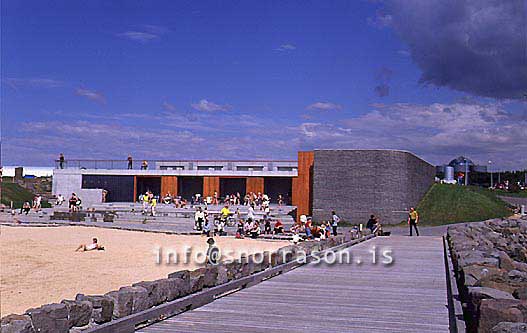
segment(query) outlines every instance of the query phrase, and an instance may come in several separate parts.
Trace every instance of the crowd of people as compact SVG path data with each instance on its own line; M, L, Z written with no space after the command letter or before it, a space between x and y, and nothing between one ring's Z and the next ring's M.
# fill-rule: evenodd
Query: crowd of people
M177 208L183 208L187 207L188 203L188 201L180 196L174 196L169 192L165 194L165 195L162 199L162 203L168 205L172 204Z
M252 206L257 208L261 210L264 210L270 206L271 199L269 195L259 192L249 192L243 196L238 192L232 194L228 194L221 198L216 190L213 195L204 197L200 194L195 194L192 199L192 204L195 205L205 204L206 205L217 205L224 204L232 206L241 205L248 206ZM283 206L285 203L284 196L280 194L277 197L277 202L279 206Z

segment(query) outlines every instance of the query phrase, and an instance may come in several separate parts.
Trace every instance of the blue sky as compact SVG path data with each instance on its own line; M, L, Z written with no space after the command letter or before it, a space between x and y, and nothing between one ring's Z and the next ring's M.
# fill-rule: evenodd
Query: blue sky
M481 163L493 158L496 166L504 168L524 168L527 164L527 114L523 91L527 92L525 44L525 14L523 0L501 5L496 1L350 1L71 1L63 2L2 0L1 62L2 160L3 165L50 165L60 151L68 158L101 158L124 159L130 152L137 158L235 158L295 158L298 150L321 148L385 148L410 150L434 163L443 163L463 153Z

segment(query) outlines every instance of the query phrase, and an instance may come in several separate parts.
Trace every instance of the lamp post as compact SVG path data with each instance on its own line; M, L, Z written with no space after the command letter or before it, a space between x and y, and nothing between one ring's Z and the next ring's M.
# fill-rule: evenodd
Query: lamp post
M464 161L465 165L465 180L464 178L465 182L465 186L468 186L468 167L467 160L465 157Z
M493 186L493 177L491 165L492 165L492 161L490 159L488 162L489 166L490 178L490 187L492 190Z

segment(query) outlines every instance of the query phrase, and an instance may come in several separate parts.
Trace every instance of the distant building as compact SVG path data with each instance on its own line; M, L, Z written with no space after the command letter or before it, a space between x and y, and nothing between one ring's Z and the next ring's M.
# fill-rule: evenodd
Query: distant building
M470 172L487 173L487 165L477 165L470 159L464 156L460 156L448 162L448 164L436 166L436 176L442 179L447 183L459 181L465 177L465 176L470 177Z

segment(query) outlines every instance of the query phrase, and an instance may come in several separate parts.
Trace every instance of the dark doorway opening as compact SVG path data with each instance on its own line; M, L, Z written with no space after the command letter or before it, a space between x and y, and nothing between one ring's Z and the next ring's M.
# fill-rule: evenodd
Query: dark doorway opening
M133 198L134 176L106 175L82 175L82 188L87 189L103 189L107 191L106 202L132 202ZM68 195L66 193L62 195Z
M224 197L228 195L239 193L242 197L245 195L246 189L246 178L220 178L220 197Z
M194 195L203 193L203 177L178 177L178 195L187 200L191 200Z
M160 196L161 194L161 177L140 177L138 176L136 180L136 190L137 196L138 196L147 192L148 191L152 192L155 196Z
M271 203L278 203L278 197L281 193L285 204L291 205L292 191L292 178L288 177L266 177L264 180L264 191L271 199Z

